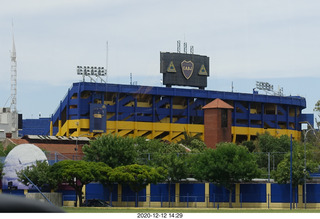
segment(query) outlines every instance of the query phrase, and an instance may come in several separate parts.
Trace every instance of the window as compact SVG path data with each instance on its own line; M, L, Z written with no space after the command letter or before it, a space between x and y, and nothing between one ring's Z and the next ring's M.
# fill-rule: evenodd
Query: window
M221 127L223 128L228 127L228 110L226 109L221 109Z

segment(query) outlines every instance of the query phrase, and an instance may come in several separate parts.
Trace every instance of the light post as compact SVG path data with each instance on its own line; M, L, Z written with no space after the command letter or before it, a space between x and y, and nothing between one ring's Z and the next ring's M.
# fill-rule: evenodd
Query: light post
M303 123L307 123L307 125L311 128L309 129L304 131L304 200L305 208L306 210L306 206L307 200L306 201L307 196L306 181L306 173L307 175L306 170L307 172L306 167L306 145L307 133L312 130L314 135L316 136L315 131L314 129L308 121L307 121Z

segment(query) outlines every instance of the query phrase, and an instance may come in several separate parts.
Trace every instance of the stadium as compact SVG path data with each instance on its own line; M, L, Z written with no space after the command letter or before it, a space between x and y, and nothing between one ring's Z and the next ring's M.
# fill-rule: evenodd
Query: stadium
M207 86L207 77L209 77L209 58L205 56L177 53L160 53L160 60L161 64L160 70L163 75L163 82L166 87L160 87L129 84L114 84L102 82L85 82L85 76L98 78L102 75L92 71L93 67L86 69L79 68L84 81L73 83L59 103L57 103L58 107L53 113L51 118L31 119L24 120L20 135L42 135L76 137L82 136L93 137L106 133L116 134L120 136L140 136L150 139L160 139L172 142L176 142L182 139L185 131L193 136L197 135L204 139L204 112L203 107L215 99L219 99L233 107L231 115L231 135L232 142L239 142L256 139L257 134L267 132L274 136L291 135L295 139L299 140L301 136L301 124L305 122L313 124L313 114L304 114L302 110L306 108L306 99L299 96L270 95L260 94L255 89L251 94L243 93L215 91L203 89ZM192 65L192 72L183 72L182 60L191 60ZM190 89L191 88L171 87L175 85L180 86L199 87ZM190 68L186 65L185 69Z

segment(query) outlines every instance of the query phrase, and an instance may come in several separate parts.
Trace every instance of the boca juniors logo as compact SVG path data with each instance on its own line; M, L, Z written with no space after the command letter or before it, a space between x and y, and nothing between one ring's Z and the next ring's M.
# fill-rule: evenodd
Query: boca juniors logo
M191 61L187 61L185 60L181 62L181 64L182 72L185 78L188 79L191 77L194 69L194 63Z

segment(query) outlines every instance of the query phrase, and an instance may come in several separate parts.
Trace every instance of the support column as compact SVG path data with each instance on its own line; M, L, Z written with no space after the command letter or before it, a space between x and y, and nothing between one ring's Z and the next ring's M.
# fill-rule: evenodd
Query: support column
M147 206L150 206L150 200L151 188L151 184L148 184L146 187L146 202Z
M205 183L205 201L206 207L209 207L210 202L209 201L210 192L209 189L209 183Z
M82 203L85 199L86 201L86 185L84 185L82 189L82 194L83 198Z
M121 203L122 201L122 185L120 184L118 184L118 203Z
M61 128L61 123L62 123L60 119L58 121L58 134L56 135L61 136L62 132L61 133L62 129L61 131L62 126Z
M175 186L175 199L176 207L180 207L180 183L176 183Z
M303 185L298 185L298 194L297 192L298 198L298 208L304 208L303 197Z
M238 183L236 184L235 185L235 205L236 207L240 207L240 184Z
M50 136L53 136L53 123L51 119L50 124Z
M69 128L70 130L70 125L69 121L71 120L66 120L66 130L67 128L66 132L66 136L69 137L70 135Z
M81 130L81 121L79 118L77 122L76 121L77 127L77 136L79 137L81 133L80 134Z
M270 208L271 200L271 183L266 183L266 198L267 196L266 201L266 208Z

